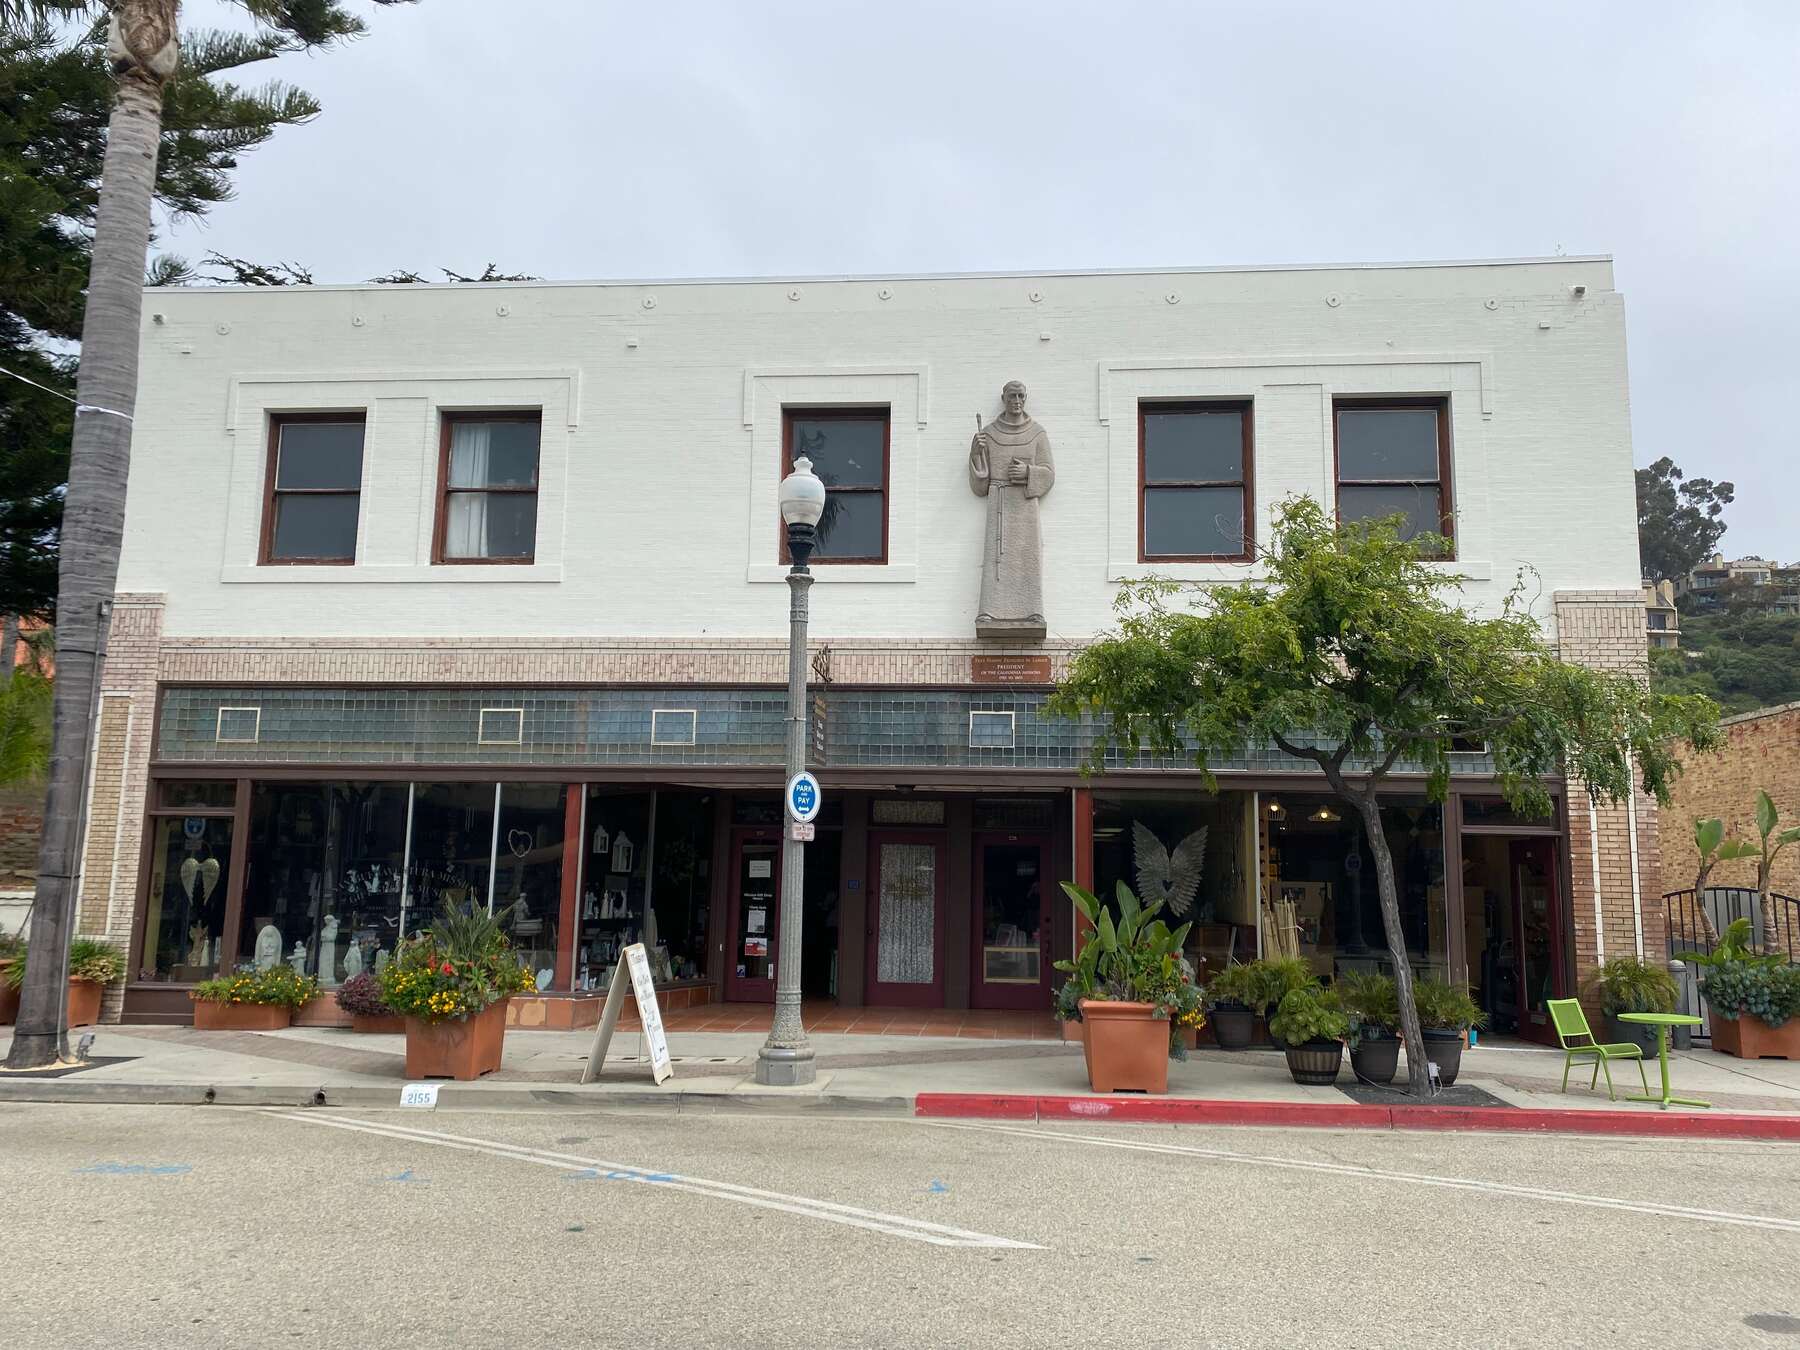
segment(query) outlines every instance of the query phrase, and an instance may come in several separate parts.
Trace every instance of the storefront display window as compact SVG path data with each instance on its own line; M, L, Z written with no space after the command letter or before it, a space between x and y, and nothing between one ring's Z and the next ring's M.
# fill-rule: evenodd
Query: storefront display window
M385 965L400 935L409 784L388 782L260 783L252 787L243 908L235 961L265 967L284 961L331 989L353 975Z
M1382 920L1374 864L1361 823L1335 796L1287 793L1262 797L1264 928L1293 924L1299 954L1328 980L1348 970L1391 973L1392 963ZM1393 858L1407 955L1416 974L1442 979L1448 976L1442 809L1422 798L1384 798L1381 818ZM1273 945L1265 932L1265 952Z
M646 909L652 793L641 791L621 792L597 787L589 788L583 845L583 880L578 912L574 982L576 990L605 989L625 946L642 940L653 955L652 971L659 980L668 978L653 954L662 941L656 909Z
M423 783L414 784L412 842L408 864L408 932L429 921L442 905L488 904L493 866L496 783Z
M674 980L694 980L705 976L707 968L705 945L710 907L715 800L711 794L671 790L657 793L655 850L652 894L658 922L658 939L668 948L670 968Z
M234 826L231 816L156 816L151 823L152 862L138 975L139 980L193 983L215 976L224 957L223 939Z
M493 900L494 913L505 915L504 926L513 943L536 977L539 989L549 988L553 980L560 924L565 824L565 787L560 784L504 784L501 789L499 848Z

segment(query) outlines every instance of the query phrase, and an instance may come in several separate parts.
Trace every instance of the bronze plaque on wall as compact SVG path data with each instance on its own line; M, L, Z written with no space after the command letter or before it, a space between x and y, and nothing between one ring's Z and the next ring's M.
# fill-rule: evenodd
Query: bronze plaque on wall
M1050 656L1008 655L976 655L971 658L971 682L980 685L1046 685L1052 683L1052 665Z

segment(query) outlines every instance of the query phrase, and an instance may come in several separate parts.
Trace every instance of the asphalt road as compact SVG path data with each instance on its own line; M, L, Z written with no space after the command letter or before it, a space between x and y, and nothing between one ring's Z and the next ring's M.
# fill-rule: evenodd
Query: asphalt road
M1125 1126L1020 1126L770 1117L30 1106L0 1106L0 1339L15 1346L847 1346L1800 1345L1800 1148L1795 1145Z

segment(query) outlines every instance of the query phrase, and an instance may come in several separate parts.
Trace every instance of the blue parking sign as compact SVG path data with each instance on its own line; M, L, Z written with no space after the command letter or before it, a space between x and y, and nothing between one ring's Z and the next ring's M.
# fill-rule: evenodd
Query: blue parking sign
M813 821L819 813L822 803L822 793L816 778L808 772L802 771L791 778L786 786L785 803L788 816L796 822L805 823Z

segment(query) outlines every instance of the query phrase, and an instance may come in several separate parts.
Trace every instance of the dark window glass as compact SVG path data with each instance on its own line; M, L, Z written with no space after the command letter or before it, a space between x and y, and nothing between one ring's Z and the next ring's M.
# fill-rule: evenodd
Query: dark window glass
M456 417L448 420L445 438L444 490L439 561L529 561L534 557L541 420L514 416L502 418Z
M145 924L138 977L142 981L193 983L213 977L231 958L222 939L235 822L228 818L195 816L156 817L151 823L151 872L145 908Z
M417 783L414 790L412 851L408 861L409 905L406 927L409 933L427 922L442 904L487 907L493 842L495 784L491 783Z
M495 914L505 911L504 927L517 951L535 975L541 988L547 988L553 980L560 927L566 790L562 784L507 784L502 786L498 860L494 899Z
M1442 502L1440 490L1434 485L1346 485L1339 486L1339 518L1346 522L1384 518L1397 515L1405 517L1405 523L1400 532L1402 538L1409 539L1422 532L1441 532Z
M681 980L702 978L707 970L706 942L709 922L714 805L712 795L682 790L663 790L657 796L653 895L660 943L668 948L670 977ZM839 875L835 867L828 871L816 856L806 871L809 879L816 873L826 878L834 893ZM809 908L807 919L809 928L815 916ZM825 948L828 954L836 951L835 945ZM827 840L823 838L815 841L815 848Z
M827 489L826 506L819 525L813 560L824 562L884 562L886 557L888 415L885 409L873 414L866 411L789 413L785 473L797 457L806 456Z
M236 782L225 781L163 780L158 791L158 804L164 808L185 808L209 810L232 810L236 805Z
M1552 826L1556 824L1555 803L1553 799L1551 812L1542 816L1535 816L1515 810L1502 798L1486 798L1464 797L1462 801L1463 824L1471 826Z
M1340 478L1346 481L1437 480L1439 473L1438 409L1434 408L1343 408L1338 412L1338 461Z
M267 508L265 562L352 563L356 550L365 427L361 418L339 420L275 420Z
M358 494L310 493L293 495L278 492L275 503L275 518L271 544L271 556L278 559L297 560L341 560L354 558L359 514Z
M626 945L646 940L648 884L652 860L650 848L652 809L650 793L590 787L586 811L582 895L577 917L574 980L575 989L605 989ZM663 897L657 895L658 945L662 945L660 905Z
M1249 553L1248 522L1250 474L1246 447L1249 408L1213 406L1198 408L1148 406L1142 409L1142 555L1147 560L1161 558L1243 557Z

